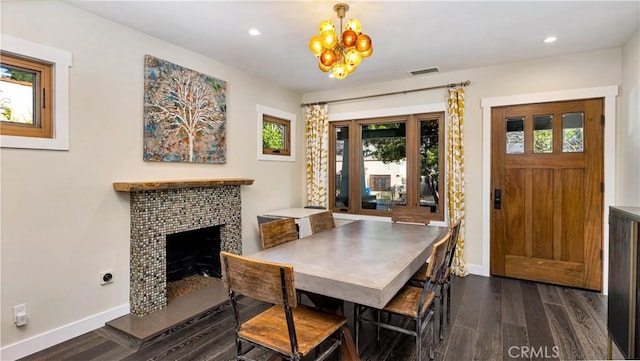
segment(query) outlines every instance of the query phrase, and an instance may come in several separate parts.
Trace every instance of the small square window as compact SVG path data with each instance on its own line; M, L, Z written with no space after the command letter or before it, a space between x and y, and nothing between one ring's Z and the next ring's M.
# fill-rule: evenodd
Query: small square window
M264 160L287 161L295 161L295 137L296 131L295 124L296 116L293 114L259 105L257 107L258 133L258 160Z
M263 154L267 154L287 156L291 155L290 142L291 135L290 130L290 121L288 120L274 117L264 114L263 116L262 139L262 150Z
M0 106L0 147L7 148L58 150L69 150L69 75L72 64L72 56L70 52L18 38L5 34L0 34L1 57Z
M45 138L53 138L53 115L52 96L53 92L52 77L52 65L20 56L2 52L2 56L0 68L0 135Z

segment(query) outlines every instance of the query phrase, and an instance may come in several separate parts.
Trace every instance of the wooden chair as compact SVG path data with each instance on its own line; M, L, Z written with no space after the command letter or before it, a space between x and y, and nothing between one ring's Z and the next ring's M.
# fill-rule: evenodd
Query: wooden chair
M358 345L359 329L362 322L374 324L377 328L377 340L379 341L380 327L414 336L416 340L416 359L421 361L422 335L427 325L431 325L432 340L429 349L429 358L433 359L433 346L435 339L433 324L433 318L435 311L434 299L436 294L437 280L441 277L444 270L447 247L451 233L449 231L444 238L433 245L430 262L428 268L428 280L420 288L407 284L400 290L382 310L376 310L376 320L367 318L366 314L367 306L359 305L354 305L356 349ZM388 322L381 322L380 311L386 312L390 315L398 315L413 320L416 328L411 329L392 324Z
M297 229L294 218L280 218L272 221L259 224L260 234L262 245L264 249L270 248L278 245L284 243L295 240L299 238Z
M451 297L451 267L457 244L461 221L458 220L449 227L451 235L449 239L445 261L445 270L438 282L439 290L436 295L440 300L440 313L439 317L440 333L440 339L444 339L443 330L443 315L445 311L444 304L444 299L446 296L447 302L447 306L446 310L447 316L447 323L450 323ZM412 276L411 281L421 284L425 282L428 278L427 273L428 264L425 264Z
M280 219L285 217L268 216L262 215L258 215L257 218L258 224L260 224L274 221Z
M333 212L329 211L317 213L309 216L309 220L312 233L313 234L333 228L335 228L335 222L333 216Z
M430 221L427 210L421 207L412 207L400 206L394 205L391 210L391 218L394 223L398 222L423 224L427 225Z
M322 344L327 348L314 360L325 360L337 350L339 359L341 355L342 335L341 327L347 323L346 318L333 314L326 314L297 304L295 293L294 271L291 265L262 261L236 255L224 251L220 254L224 284L228 292L232 307L235 321L237 357L240 360L251 360L246 354L256 347L262 348L288 360L300 360L313 351L317 351ZM274 304L268 309L248 320L242 321L236 299L240 295ZM247 344L249 349L243 350L243 344Z

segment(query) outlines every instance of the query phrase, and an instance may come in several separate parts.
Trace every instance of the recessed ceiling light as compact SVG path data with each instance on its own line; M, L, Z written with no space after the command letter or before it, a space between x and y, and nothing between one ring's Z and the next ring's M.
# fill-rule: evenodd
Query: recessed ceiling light
M543 41L545 43L552 43L556 41L558 39L554 36L550 36L546 37Z
M249 29L249 34L253 36L257 36L262 34L261 33L258 29L254 28L250 28L252 29Z

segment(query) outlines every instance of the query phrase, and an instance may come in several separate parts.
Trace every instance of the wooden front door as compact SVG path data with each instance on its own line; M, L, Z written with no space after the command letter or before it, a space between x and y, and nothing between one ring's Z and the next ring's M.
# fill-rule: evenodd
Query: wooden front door
M509 106L492 108L491 239L491 274L589 289L598 290L602 289L603 189L603 144L604 134L603 99L582 100Z

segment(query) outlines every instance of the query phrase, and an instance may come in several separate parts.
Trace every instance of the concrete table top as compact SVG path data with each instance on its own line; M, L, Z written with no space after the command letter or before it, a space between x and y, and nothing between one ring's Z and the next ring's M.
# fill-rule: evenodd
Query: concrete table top
M377 308L383 308L430 256L432 244L443 237L449 228L443 227L371 221L357 221L309 236L249 255L251 257L263 260L293 265L296 288L307 291Z

